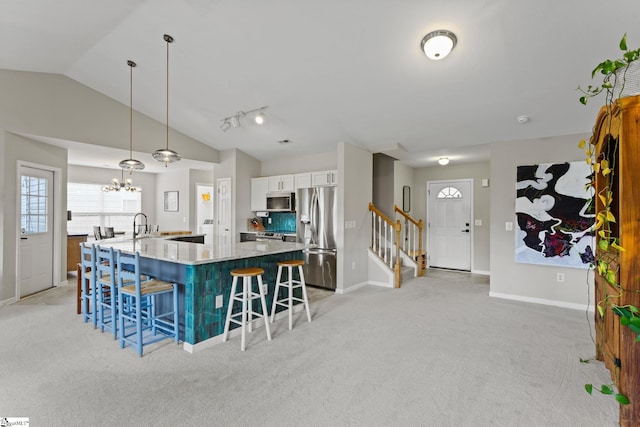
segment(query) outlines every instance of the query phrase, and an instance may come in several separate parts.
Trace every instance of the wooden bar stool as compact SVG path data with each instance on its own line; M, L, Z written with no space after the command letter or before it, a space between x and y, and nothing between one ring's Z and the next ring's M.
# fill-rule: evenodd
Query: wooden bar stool
M96 259L96 277L97 283L96 287L97 293L98 317L98 325L103 333L106 329L112 332L114 339L117 339L117 280L115 264L115 257L113 248L102 247L97 244L95 253Z
M232 322L241 326L241 351L245 351L246 335L245 330L248 324L249 332L252 330L252 323L260 318L264 318L266 332L268 340L272 340L271 339L265 295L263 289L262 275L264 272L263 268L250 267L234 269L230 273L233 278L232 285L222 341L226 341L229 330L230 323ZM260 298L262 313L254 311L253 304L253 300ZM233 307L235 301L241 302L241 311L237 313L233 314ZM252 277L257 277L258 292L254 292L252 288ZM238 277L242 277L242 290L237 293L237 285ZM240 317L239 321L236 317Z
M139 356L143 356L143 346L165 339L171 338L179 344L179 309L177 284L150 278L145 281L146 276L140 274L139 252L132 255L122 253L116 249L116 258L118 277L118 333L121 349L127 344L135 347ZM160 302L158 296L167 295L171 297L170 307L160 311L158 306Z
M311 322L311 318L303 270L304 261L300 260L289 260L285 261L281 261L277 263L278 267L275 290L272 307L271 316L271 322L275 322L276 308L279 305L288 309L289 330L292 330L292 323L294 302L303 303L306 310L308 321ZM287 281L281 282L283 267L286 267L288 272ZM279 291L280 287L288 289L285 297L279 298ZM302 298L294 297L294 289L301 288ZM296 266L298 270L299 280L293 280L293 270Z
M96 329L98 319L97 314L98 310L97 305L96 286L97 282L96 275L96 254L95 245L83 243L80 245L81 255L81 296L82 314L84 322L91 321Z

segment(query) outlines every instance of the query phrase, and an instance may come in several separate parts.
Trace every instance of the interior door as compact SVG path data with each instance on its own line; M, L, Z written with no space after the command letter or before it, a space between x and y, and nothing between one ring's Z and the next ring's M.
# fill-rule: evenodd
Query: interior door
M20 211L19 284L18 297L22 297L53 287L53 279L53 172L35 168L20 166Z
M217 189L217 199L218 221L217 223L218 227L218 237L230 238L232 234L232 224L231 217L232 213L231 204L231 178L221 178L216 181Z
M443 181L429 182L427 186L428 244L428 266L433 267L471 271L471 252L472 216L471 211L472 203L472 180L456 180L454 181Z

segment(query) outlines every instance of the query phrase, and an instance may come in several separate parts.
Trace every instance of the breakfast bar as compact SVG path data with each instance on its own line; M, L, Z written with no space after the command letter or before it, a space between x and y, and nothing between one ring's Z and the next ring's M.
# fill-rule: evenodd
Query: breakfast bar
M137 239L102 241L101 246L108 246L126 253L139 252L141 272L161 280L170 281L179 284L180 338L184 343L184 349L191 352L199 346L206 346L205 342L214 343L221 341L230 294L232 281L230 271L236 268L257 267L264 269L263 280L268 285L267 306L271 306L275 285L278 261L297 259L302 259L302 250L306 248L305 244L278 241L258 242L234 242L227 239L214 239L213 243L203 244L168 240L164 238L150 237Z

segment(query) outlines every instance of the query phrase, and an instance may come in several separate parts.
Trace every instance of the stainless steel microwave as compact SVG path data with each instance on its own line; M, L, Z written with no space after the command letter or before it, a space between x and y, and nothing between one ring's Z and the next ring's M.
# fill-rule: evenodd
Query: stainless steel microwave
M295 212L295 193L267 193L267 211L276 212Z

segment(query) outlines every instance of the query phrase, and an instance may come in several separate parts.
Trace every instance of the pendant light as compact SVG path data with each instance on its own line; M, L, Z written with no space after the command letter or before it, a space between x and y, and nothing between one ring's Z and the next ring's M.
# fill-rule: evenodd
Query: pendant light
M152 155L154 159L164 163L166 168L169 163L178 162L181 158L175 151L169 149L168 139L169 141L169 44L173 42L174 40L172 36L165 34L164 39L167 44L167 61L166 77L167 75L166 84L167 95L166 102L166 145L164 149L156 150Z
M128 59L127 64L130 68L130 124L129 128L130 132L130 154L129 158L124 160L119 163L120 169L121 167L123 171L127 169L131 175L134 170L143 170L146 166L140 161L132 158L132 119L133 115L132 98L132 93L133 79L132 81L133 68L136 67L136 63Z
M127 191L133 192L138 191L138 188L134 186L131 179L124 179L124 167L121 171L121 181L116 178L112 179L110 183L102 187L103 192L109 192L113 191L118 192L122 190Z

